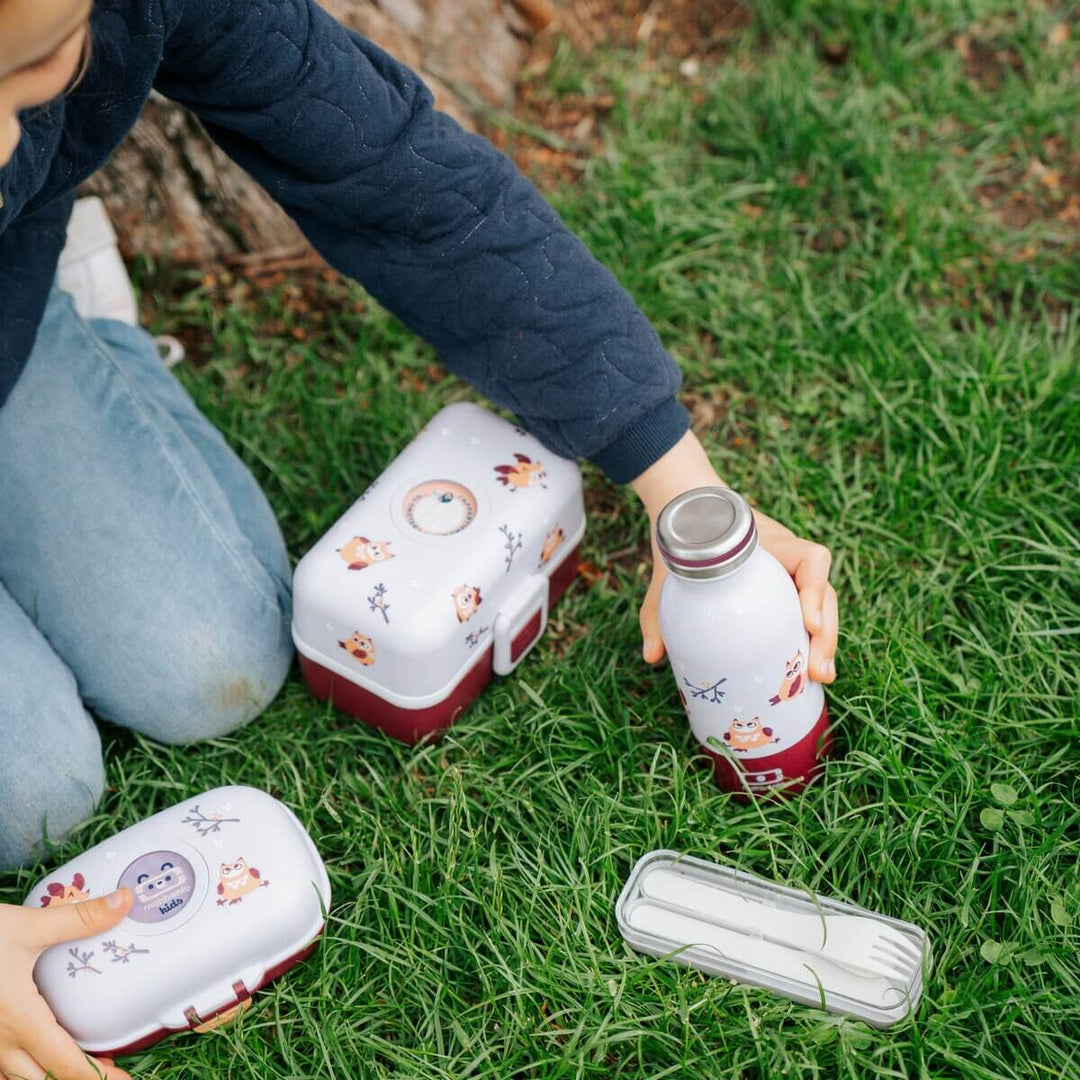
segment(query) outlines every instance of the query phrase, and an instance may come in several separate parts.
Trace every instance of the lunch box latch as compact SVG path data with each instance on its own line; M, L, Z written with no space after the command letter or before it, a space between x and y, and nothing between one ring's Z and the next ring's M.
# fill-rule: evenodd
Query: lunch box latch
M242 980L237 980L232 985L235 1001L219 1008L205 1018L201 1017L194 1008L189 1006L184 1012L190 1028L196 1033L203 1034L229 1023L237 1018L252 1005L251 994Z
M513 592L496 618L493 628L493 670L500 675L509 675L542 636L547 624L549 592L549 581L545 574L532 574Z

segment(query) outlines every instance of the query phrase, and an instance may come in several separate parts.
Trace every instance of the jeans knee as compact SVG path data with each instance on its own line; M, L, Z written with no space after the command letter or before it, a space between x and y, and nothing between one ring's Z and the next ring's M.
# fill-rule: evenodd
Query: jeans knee
M59 842L92 815L103 794L105 778L99 740L94 729L93 738L85 740L86 746L73 745L69 740L67 747L56 747L58 757L39 756L35 761L10 761L0 768L4 798L3 814L0 823L0 871L33 863L44 853L44 840Z
M161 697L162 707L156 714L123 721L127 725L165 744L180 745L228 735L253 720L264 711L280 690L288 674L293 651L288 617L276 608L261 619L252 621L231 618L228 625L216 626L212 632L214 638L231 642L231 647L205 650L198 647L190 648L170 666L170 686L164 687Z

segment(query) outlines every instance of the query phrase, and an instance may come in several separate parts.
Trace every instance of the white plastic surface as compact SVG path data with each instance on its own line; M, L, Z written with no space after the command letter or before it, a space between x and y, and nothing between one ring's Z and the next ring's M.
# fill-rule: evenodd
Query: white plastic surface
M550 576L581 539L585 526L581 476L576 464L547 451L535 438L478 405L459 403L443 408L303 558L295 571L293 635L298 651L304 656L399 707L419 710L444 700L491 645L500 613L508 630L535 613L521 602L523 593Z
M318 936L330 901L330 888L323 862L293 812L272 797L251 787L227 786L187 799L115 835L50 873L27 895L26 906L39 907L45 897L52 903L104 895L122 883L132 887L137 899L128 917L107 933L53 947L40 956L33 977L62 1026L89 1052L116 1050L162 1029L188 1028L187 1009L206 1017L237 999L232 985L239 980L252 992L270 970L298 952Z
M669 572L660 599L661 631L692 730L698 741L716 751L725 749L742 762L779 753L797 743L811 731L823 710L824 696L821 684L807 679L809 645L796 589L791 578L778 561L759 545L747 562L729 576L714 580L688 580Z

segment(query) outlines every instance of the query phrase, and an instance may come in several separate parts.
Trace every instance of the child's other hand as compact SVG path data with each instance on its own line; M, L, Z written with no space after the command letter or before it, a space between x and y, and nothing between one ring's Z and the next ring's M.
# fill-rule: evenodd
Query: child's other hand
M130 890L122 889L100 898L36 909L0 904L0 1075L10 1080L42 1080L46 1075L52 1080L131 1080L128 1073L116 1067L109 1058L90 1058L59 1025L33 981L32 972L38 956L52 945L106 932L126 915L133 900Z
M838 607L836 594L828 578L832 558L828 548L797 536L784 526L758 511L754 511L760 542L791 574L798 589L805 625L810 637L809 675L821 683L832 683L835 678L835 655L838 633ZM696 487L712 485L726 486L716 473L696 436L688 431L677 444L632 483L649 514L653 562L652 578L640 614L644 660L654 664L664 658L665 650L659 627L659 607L660 591L667 573L656 546L655 523L660 511L675 496Z

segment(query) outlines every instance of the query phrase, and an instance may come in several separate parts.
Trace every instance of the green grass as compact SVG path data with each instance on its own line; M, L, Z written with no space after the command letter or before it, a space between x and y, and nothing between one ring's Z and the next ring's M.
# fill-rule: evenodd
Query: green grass
M839 747L821 782L799 800L742 807L717 791L690 738L667 671L641 664L636 615L647 578L644 522L632 498L588 471L591 522L585 556L606 572L590 589L579 582L556 612L547 638L515 676L498 681L438 745L410 750L325 710L293 679L263 718L235 737L180 752L108 730L109 792L97 817L53 856L56 861L163 806L225 781L262 786L295 807L325 855L336 896L325 941L313 959L261 994L241 1024L208 1037L173 1039L129 1063L141 1077L358 1077L1059 1078L1080 1077L1080 752L1080 406L1077 227L1057 217L1071 182L1080 190L1080 47L1046 45L1065 8L984 2L765 4L729 54L690 83L668 64L646 70L629 55L597 55L571 80L561 53L547 86L613 92L617 101L581 184L553 195L565 217L628 285L684 367L687 398L724 477L772 515L832 548L843 619L837 683L830 694ZM327 282L304 301L295 283L246 299L232 284L195 285L142 266L152 326L204 342L180 376L262 480L298 558L439 406L472 393L438 368L430 351L351 288ZM918 1016L885 1033L632 953L619 938L612 905L635 858L653 847L672 847L867 906L927 927L936 959ZM1015 54L991 89L967 74L955 33ZM975 194L989 182L1037 202L1036 220L1015 230ZM1060 198L1028 172L1033 157L1064 173ZM3 878L4 897L18 900L44 866ZM845 63L825 63L822 42L846 47Z

